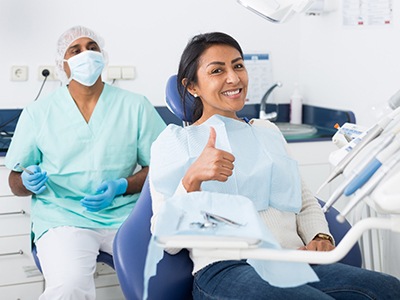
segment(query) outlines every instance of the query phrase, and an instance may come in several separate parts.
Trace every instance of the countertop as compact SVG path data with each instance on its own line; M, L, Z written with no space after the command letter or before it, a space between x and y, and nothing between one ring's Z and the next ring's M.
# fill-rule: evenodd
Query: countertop
M332 137L338 130L333 127L337 123L342 126L345 122L356 123L355 115L352 111L339 110L308 105L303 105L302 117L303 115L302 123L314 126L317 130L317 133L311 137L298 139L296 138L287 138L288 143L300 142L330 141ZM278 110L278 119L274 122L280 122L284 123L289 122L290 114L290 104L281 104L277 105L271 104L267 104L267 112L270 112ZM172 124L182 125L181 120L176 117L166 106L158 106L156 109L167 124L174 123ZM238 114L239 117L246 117L249 119L258 118L260 104L247 104Z
M352 123L356 123L355 116L352 111L338 110L308 105L303 105L303 109L302 113L303 117L302 122L313 126L317 129L317 133L311 137L303 138L287 138L288 143L301 142L307 142L326 141L331 140L332 136L336 133L335 124L342 125L347 122ZM0 109L0 157L5 156L7 150L19 116L23 109ZM276 122L289 122L290 108L290 104L281 104L277 105L271 104L267 104L267 112L278 110L278 117ZM182 125L181 120L176 117L166 106L156 106L155 108L167 124L173 123L178 125ZM244 108L238 113L238 117L246 117L249 119L258 118L260 104L246 104Z

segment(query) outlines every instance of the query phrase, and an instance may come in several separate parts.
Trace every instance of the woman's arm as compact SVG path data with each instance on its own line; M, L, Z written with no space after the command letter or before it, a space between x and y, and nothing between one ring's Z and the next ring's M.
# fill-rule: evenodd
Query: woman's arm
M317 200L303 181L302 182L302 208L300 212L297 216L297 223L298 233L306 245L300 249L307 250L328 251L334 249L334 241L329 231L329 227L324 214L322 211L321 207ZM321 233L329 236L332 238L332 242L328 240L317 237L317 235Z

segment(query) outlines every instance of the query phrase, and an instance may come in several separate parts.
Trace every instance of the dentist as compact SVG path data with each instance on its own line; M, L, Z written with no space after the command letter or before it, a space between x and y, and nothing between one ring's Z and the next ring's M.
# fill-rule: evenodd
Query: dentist
M6 158L6 166L10 169L9 184L13 193L18 196L32 196L31 216L33 239L46 283L45 291L39 299L95 299L95 286L93 276L96 266L96 258L100 250L112 254L112 243L117 230L132 210L138 198L148 171L151 144L165 127L164 122L146 97L111 86L103 82L101 76L106 60L103 39L87 27L76 26L63 33L59 39L56 62L60 79L66 84L46 97L27 106L22 112ZM29 171L18 169L17 162Z

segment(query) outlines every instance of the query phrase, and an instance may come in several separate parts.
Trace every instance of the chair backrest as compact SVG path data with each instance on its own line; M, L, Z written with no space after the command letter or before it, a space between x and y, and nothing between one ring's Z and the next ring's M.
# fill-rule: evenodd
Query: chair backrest
M98 256L97 257L97 262L100 263L104 263L113 268L114 270L114 267L113 256L108 253L101 251L100 251ZM36 247L34 243L32 243L32 250L31 252L35 263L40 272L42 272L41 265L39 259L37 255L37 251Z
M167 106L171 111L173 113L180 119L184 122L188 123L192 123L192 112L194 102L194 98L191 94L187 93L185 95L185 112L178 89L177 75L173 75L167 80L166 91L166 102ZM183 85L182 88L183 91Z
M148 179L147 177L140 196L134 208L131 213L118 231L114 240L114 259L115 269L119 279L120 285L125 297L130 300L142 299L144 287L144 268L147 254L147 250L151 235L150 228L150 220L152 215L151 198ZM191 299L192 284L193 280L192 273L193 265L187 250L183 250L176 255L170 255L164 252L164 256L157 266L157 274L149 280L148 299L172 299L176 300L183 299Z

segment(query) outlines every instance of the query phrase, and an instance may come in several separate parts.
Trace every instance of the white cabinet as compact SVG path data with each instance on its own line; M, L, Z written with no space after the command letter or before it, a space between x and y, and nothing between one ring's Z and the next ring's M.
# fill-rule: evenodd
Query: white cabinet
M338 149L333 143L334 142L330 141L305 142L288 143L288 148L292 157L298 161L300 172L304 181L305 181L310 190L319 198L325 202L343 179L339 177L327 185L317 194L315 194L319 188L326 180L333 169L333 167L329 162L329 157L330 153ZM339 201L333 206L340 210L341 201Z
M9 170L4 167L4 157L0 157L0 300L37 300L44 289L44 280L42 275L38 269L37 269L31 254L30 237L30 197L17 197L12 194L9 188L8 181ZM99 263L96 270L95 275L96 291L98 300L123 300L124 297L120 288L118 280L114 270L105 264Z
M0 271L0 294L2 299L37 299L42 292L44 282L41 273L37 270L32 257L30 249L30 197L16 197L12 195L8 185L8 176L9 172L4 166L1 159L0 164Z

